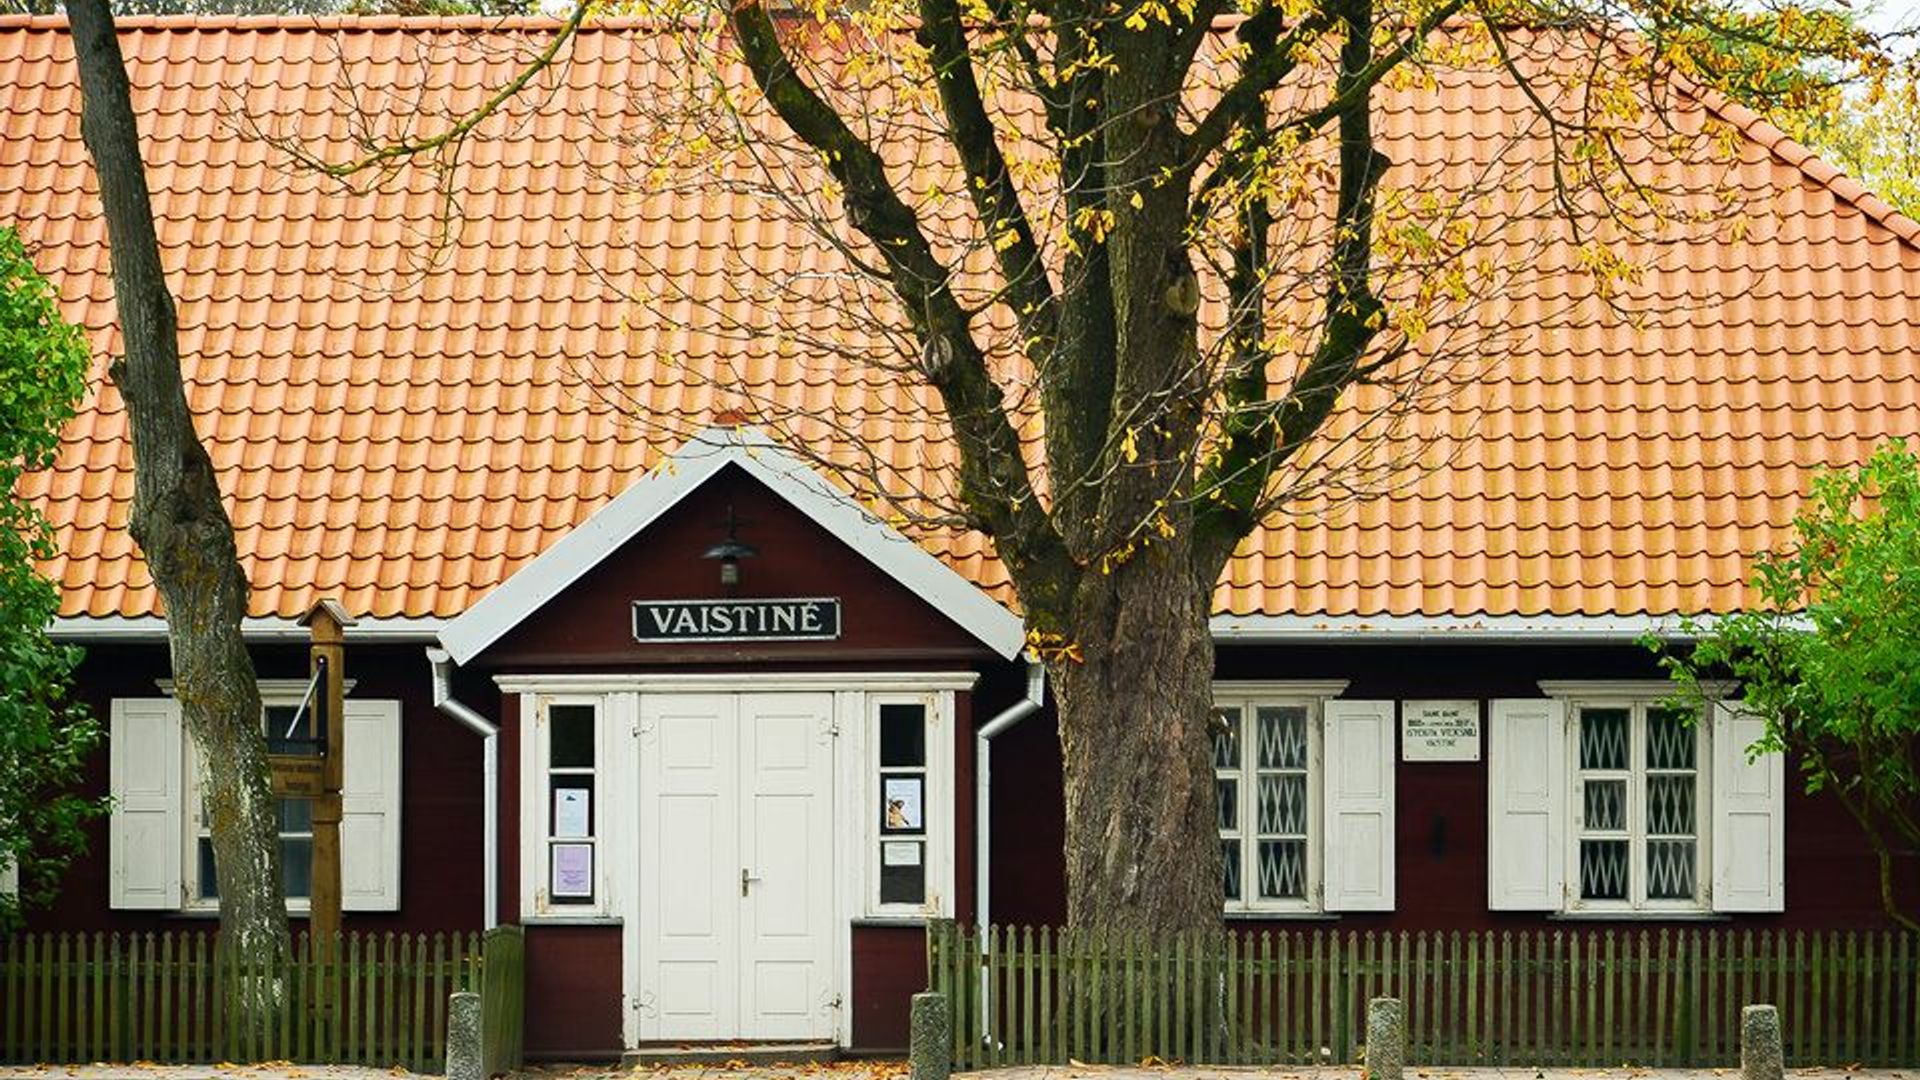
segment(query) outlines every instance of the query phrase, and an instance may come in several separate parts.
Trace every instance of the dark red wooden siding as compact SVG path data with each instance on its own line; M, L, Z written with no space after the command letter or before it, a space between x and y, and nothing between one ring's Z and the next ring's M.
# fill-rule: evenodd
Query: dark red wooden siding
M1645 679L1662 677L1648 651L1632 646L1425 645L1405 646L1355 644L1338 646L1223 647L1218 654L1220 680L1350 679L1346 697L1365 700L1538 697L1540 679ZM1390 913L1342 915L1342 926L1467 929L1539 926L1547 916L1487 910L1487 794L1484 749L1481 763L1397 763L1396 910ZM1059 747L1050 709L1000 737L993 748L993 920L1002 923L1060 923L1065 917L1065 890L1060 858L1063 823ZM1740 925L1816 928L1869 928L1889 925L1878 904L1874 863L1858 828L1831 796L1806 796L1790 764L1785 846L1787 909L1783 914L1739 916ZM1920 867L1911 859L1900 869L1911 896L1920 894Z
M858 663L869 670L888 663L924 669L989 659L992 655L971 635L753 478L731 467L694 492L489 648L478 662L495 670L659 669L676 666L776 662L834 665ZM838 597L842 605L842 634L837 640L732 644L639 644L630 633L632 600L719 599L728 595L719 583L719 566L701 554L721 539L729 505L740 519L738 538L758 549L759 555L742 561L738 597Z
M910 1001L912 995L926 989L926 950L924 929L912 926L856 926L852 933L852 1044L858 1051L878 1053L904 1051L908 1045Z
M412 931L477 930L482 926L482 739L433 708L424 645L365 645L348 647L345 670L357 699L398 699L403 723L400 911L389 913L346 913L347 929ZM88 827L89 853L70 868L56 903L29 914L33 929L146 930L204 922L205 918L158 911L116 911L109 906L108 825L104 818ZM107 731L112 699L162 696L155 682L170 676L167 652L163 644L89 646L77 680L81 697ZM305 647L274 645L252 650L261 678L305 678L308 669ZM84 790L91 795L107 792L109 748L103 745L90 764Z
M529 926L526 935L525 1051L535 1059L586 1061L619 1058L623 1044L621 1008L623 994L621 969L622 931L620 926Z

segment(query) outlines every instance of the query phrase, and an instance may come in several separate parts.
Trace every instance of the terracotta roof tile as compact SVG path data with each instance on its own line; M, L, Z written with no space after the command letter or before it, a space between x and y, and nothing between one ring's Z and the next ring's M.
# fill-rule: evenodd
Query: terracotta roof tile
M282 167L270 147L234 132L241 111L268 129L345 135L332 95L343 58L361 87L399 86L389 101L408 100L426 78L436 108L467 108L552 28L542 20L126 19L122 34L146 145L164 260L178 299L189 394L229 499L258 614L295 615L328 594L359 615L453 616L597 509L660 458L614 402L706 418L730 403L714 382L736 379L791 404L834 409L909 480L942 476L954 448L922 425L924 394L848 368L746 347L688 301L663 294L654 313L626 297L669 283L731 300L730 312L758 328L774 321L729 280L741 264L819 267L819 246L741 198L626 196L609 179L620 153L612 137L640 121L635 95L606 87L669 87L674 76L635 45L645 29L613 21L583 31L553 93L515 114L515 138L473 143L461 168L465 212L439 262L422 263L440 202L431 175L417 170L358 197ZM1728 610L1743 602L1744 555L1780 542L1814 465L1856 463L1881 439L1920 433L1920 227L1738 105L1708 103L1748 136L1732 178L1752 197L1744 239L1671 244L1640 282L1646 326L1637 330L1586 303L1565 243L1540 247L1537 272L1484 310L1484 321L1519 330L1510 353L1421 419L1445 444L1445 465L1378 499L1282 518L1250 537L1223 576L1215 607L1230 614L1631 614ZM0 19L0 219L19 226L103 358L118 348L101 222L78 126L79 97L67 38L58 19ZM58 529L57 574L68 615L149 615L157 599L124 525L132 489L123 405L100 370L55 468L26 481ZM1386 96L1380 126L1400 167L1454 183L1527 116L1525 102L1494 72L1457 72L1437 87ZM981 536L934 535L926 545L999 598L1010 598L1004 571ZM1515 207L1543 204L1544 173L1520 171L1501 196Z

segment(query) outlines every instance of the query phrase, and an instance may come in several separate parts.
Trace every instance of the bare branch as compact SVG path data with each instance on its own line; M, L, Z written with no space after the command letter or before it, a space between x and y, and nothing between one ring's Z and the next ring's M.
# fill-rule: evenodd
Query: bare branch
M949 271L934 253L913 212L896 193L878 153L850 130L840 115L801 79L778 38L772 21L758 0L735 5L729 17L748 67L762 93L787 126L816 152L842 187L849 221L875 245L887 264L893 286L921 342L928 380L940 391L961 446L963 496L978 528L1008 542L1002 548L1031 608L1043 608L1059 600L1070 576L1065 550L1035 493L1000 391L988 374L984 357L972 335L969 316L952 294Z

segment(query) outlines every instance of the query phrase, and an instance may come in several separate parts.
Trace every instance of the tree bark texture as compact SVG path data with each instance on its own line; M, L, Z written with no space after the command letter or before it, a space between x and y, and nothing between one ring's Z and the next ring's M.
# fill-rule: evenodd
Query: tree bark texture
M250 593L212 463L195 430L183 386L175 312L161 263L127 77L108 0L72 0L68 7L82 90L82 134L96 169L110 244L116 306L126 354L110 370L128 408L135 463L135 494L130 524L164 602L175 690L184 724L205 762L202 787L216 864L223 948L237 951L252 971L273 972L287 951L288 931L280 863L276 806L271 787L255 672L240 631ZM277 978L244 979L238 1006L253 1023L263 1022L277 1002Z
M1211 732L1214 650L1208 627L1208 594L1194 588L1186 563L1172 547L1149 549L1112 573L1083 580L1074 624L1082 658L1050 664L1063 750L1068 919L1075 927L1159 932L1219 927L1223 905Z

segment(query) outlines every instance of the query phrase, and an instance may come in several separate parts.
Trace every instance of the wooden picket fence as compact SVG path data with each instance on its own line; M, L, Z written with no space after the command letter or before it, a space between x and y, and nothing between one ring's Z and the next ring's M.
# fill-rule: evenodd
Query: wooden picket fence
M1739 1061L1739 1009L1752 1002L1779 1006L1789 1064L1909 1066L1920 1060L1920 937L1898 933L1605 928L1504 932L1274 931L1116 936L1042 928L990 928L983 938L972 928L941 920L928 929L929 988L946 994L952 1009L954 1066L960 1070L1030 1063L1174 1061L1258 1065L1356 1062L1361 1054L1367 1001L1376 995L1401 997L1407 1012L1410 1062L1542 1066L1725 1066Z
M236 1024L224 990L247 974L210 929L152 933L26 933L0 937L0 1063L152 1061L162 1063L290 1061L400 1066L417 1071L439 1071L444 1064L448 994L478 987L488 957L502 946L476 933L401 934L349 933L337 937L331 962L305 933L297 937L278 1016L265 1030Z

